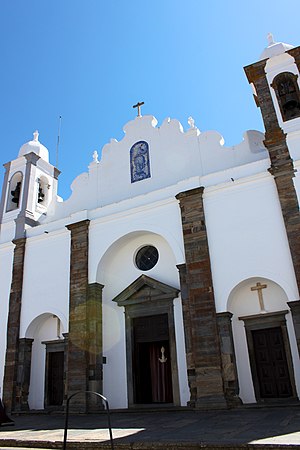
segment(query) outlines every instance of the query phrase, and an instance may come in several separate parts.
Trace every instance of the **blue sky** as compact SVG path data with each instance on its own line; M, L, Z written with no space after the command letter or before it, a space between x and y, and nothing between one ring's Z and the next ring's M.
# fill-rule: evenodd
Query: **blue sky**
M187 119L191 114L200 131L215 129L223 135L227 145L239 144L246 129L263 129L260 113L254 103L251 90L243 71L243 66L256 62L267 43L266 34L271 31L275 40L300 46L299 16L300 10L299 0L253 0L249 1L239 0L114 0L0 0L0 44L1 66L0 79L1 119L0 123L1 151L1 164L17 157L20 146L31 139L34 130L39 129L40 140L49 150L51 163L55 164L58 121L60 114L62 119L59 159L59 168L62 172L59 181L59 193L66 199L70 194L70 184L77 175L86 170L95 149L100 153L102 148L111 138L122 139L124 124L136 116L132 106L138 101L146 102L141 113L155 115L160 125L166 117L179 118L184 128L188 128ZM2 186L4 170L1 165L0 180Z

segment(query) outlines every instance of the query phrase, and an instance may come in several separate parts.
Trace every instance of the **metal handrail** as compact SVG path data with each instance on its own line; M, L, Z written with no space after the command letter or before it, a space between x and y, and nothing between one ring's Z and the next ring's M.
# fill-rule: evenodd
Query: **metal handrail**
M110 414L109 405L107 400L104 396L99 393L92 391L78 391L68 397L66 404L66 408L65 425L64 433L63 450L66 450L67 436L68 429L69 411L69 403L71 399L75 396L79 394L85 393L86 394L92 394L96 395L101 398L101 400L105 403L107 414L110 439L111 446L111 450L114 450L113 438L111 425Z

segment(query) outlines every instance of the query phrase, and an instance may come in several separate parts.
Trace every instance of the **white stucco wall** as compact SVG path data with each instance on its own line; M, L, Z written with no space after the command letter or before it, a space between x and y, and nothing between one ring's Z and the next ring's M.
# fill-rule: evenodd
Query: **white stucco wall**
M64 331L68 331L68 314L70 261L70 239L68 229L62 229L60 233L44 233L38 237L27 239L25 256L21 320L20 337L25 337L27 329L31 322L37 317L46 312L54 314L60 318Z
M267 173L261 176L236 181L222 189L206 189L204 195L204 203L212 271L217 312L227 311L227 300L232 289L243 280L258 276L276 280L285 290L290 301L298 299L298 292L287 237L275 184L272 176Z

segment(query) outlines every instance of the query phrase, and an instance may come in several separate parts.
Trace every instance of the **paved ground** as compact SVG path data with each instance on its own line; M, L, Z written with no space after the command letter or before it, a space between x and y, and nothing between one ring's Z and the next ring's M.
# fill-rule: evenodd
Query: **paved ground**
M146 412L111 412L111 420L115 445L148 442L175 443L222 444L229 445L252 444L259 445L263 444L274 445L283 444L291 446L298 445L300 450L300 403L299 406L263 408L245 408L226 411L211 411L205 412L186 410ZM34 441L34 446L47 442L63 442L64 415L47 414L27 414L29 415L13 416L15 426L1 426L0 431L0 449L7 444L18 446ZM109 438L107 427L107 416L103 413L92 415L70 416L68 438L68 442L80 442L84 443L95 442L107 442Z

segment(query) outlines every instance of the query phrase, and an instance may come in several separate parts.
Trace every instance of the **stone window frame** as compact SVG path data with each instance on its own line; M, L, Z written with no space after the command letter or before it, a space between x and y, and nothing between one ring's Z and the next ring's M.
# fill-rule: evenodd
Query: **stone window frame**
M255 396L258 403L277 403L298 400L295 382L295 378L291 351L285 315L289 313L287 309L282 311L239 317L237 318L243 321L245 329L250 365ZM253 331L271 328L275 328L277 327L281 328L285 351L293 396L292 397L280 399L280 398L269 399L260 397L260 390L255 358L254 347L252 332Z

